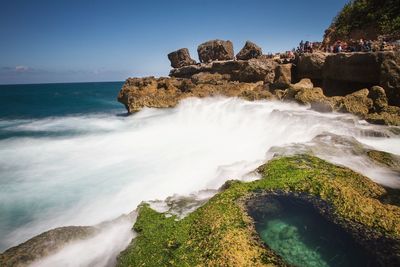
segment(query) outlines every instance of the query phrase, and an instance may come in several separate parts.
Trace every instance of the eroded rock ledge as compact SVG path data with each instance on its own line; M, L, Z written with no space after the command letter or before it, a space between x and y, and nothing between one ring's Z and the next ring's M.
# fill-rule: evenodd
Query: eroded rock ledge
M286 101L295 101L300 104L310 105L312 109L322 112L328 112L335 111L352 113L372 123L392 125L400 125L400 52L347 53L331 54L318 52L314 53L298 54L295 58L288 61L275 60L263 54L260 47L248 41L236 57L246 60L236 60L233 55L232 43L228 41L214 40L201 44L198 49L199 57L202 63L197 63L191 58L187 49L180 49L169 54L172 66L180 66L170 71L170 77L163 77L159 78L151 77L127 79L118 96L118 100L125 105L129 113L137 112L144 107L164 108L173 107L181 100L188 97L205 97L219 95L231 97L240 97L248 100L271 99Z

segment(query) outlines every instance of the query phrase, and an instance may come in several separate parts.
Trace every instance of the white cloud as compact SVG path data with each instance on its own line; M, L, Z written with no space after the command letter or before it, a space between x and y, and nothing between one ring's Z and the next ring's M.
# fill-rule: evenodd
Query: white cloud
M15 71L20 72L24 72L30 70L30 68L26 66L20 65L19 65L15 67Z

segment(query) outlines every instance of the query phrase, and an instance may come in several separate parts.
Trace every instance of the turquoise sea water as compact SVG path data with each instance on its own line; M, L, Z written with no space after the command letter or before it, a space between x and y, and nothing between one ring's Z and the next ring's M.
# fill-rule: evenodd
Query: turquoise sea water
M49 165L62 164L69 159L65 156L59 156L57 163L51 160L57 158L56 154L46 152L46 147L53 140L62 140L59 138L70 138L86 132L94 118L104 117L111 118L126 114L125 108L116 99L123 82L70 83L48 84L0 85L0 152L1 156L0 163L0 251L7 247L6 235L24 225L33 221L40 216L39 212L55 205L50 198L60 199L60 203L68 203L72 193L64 192L61 185L49 194L45 194L46 190L34 177L43 180L48 179L49 183L43 183L50 186L56 177L52 175L46 176L45 166L40 165L40 161L49 161ZM42 142L36 145L40 149L33 153L37 157L30 155L30 150L35 142ZM35 187L43 187L37 194L32 193ZM78 182L74 192L79 192L80 187ZM49 155L49 160L44 159L44 155ZM94 131L102 131L99 129L94 127ZM36 171L29 170L36 166ZM19 151L15 147L21 147ZM38 174L43 170L44 174Z
M336 225L330 222L323 217L309 204L302 200L287 196L275 196L265 200L265 204L269 207L264 213L258 214L256 228L264 242L287 261L295 266L304 267L320 267L339 266L343 267L360 266L373 266L371 258L365 250L355 242L351 235Z
M92 83L70 83L48 84L7 85L0 85L0 119L5 119L40 118L52 116L61 116L77 114L83 114L99 112L125 112L123 106L115 100L123 82L94 82Z
M0 85L0 139L12 137L38 137L55 134L52 132L40 131L21 130L24 124L37 120L51 117L58 118L65 116L75 116L95 114L99 113L117 115L126 113L125 108L116 99L123 82L94 82L92 83L70 83L48 84L5 85ZM14 131L16 126L20 126L17 131Z

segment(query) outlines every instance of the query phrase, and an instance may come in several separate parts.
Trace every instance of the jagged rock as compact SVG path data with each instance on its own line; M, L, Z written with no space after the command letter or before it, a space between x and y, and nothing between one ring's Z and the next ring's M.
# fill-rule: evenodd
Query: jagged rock
M368 122L376 124L399 126L400 126L400 107L394 106L384 106L380 112L373 112L365 116L365 118Z
M225 75L217 74L203 73L192 78L194 79L160 78L149 77L143 78L131 78L127 79L120 92L118 97L118 101L124 104L129 113L133 113L145 107L162 108L173 107L177 105L180 100L190 97L205 97L217 95L221 95L231 97L239 97L250 100L264 99L268 99L273 97L271 93L264 88L262 81L255 83L235 82L224 80L217 80Z
M277 63L270 59L265 59L261 58L259 59L251 59L247 61L241 61L241 65L238 71L234 74L234 79L242 82L252 82L263 81L266 83L272 83L274 79L275 75L275 70Z
M168 59L170 60L172 68L178 68L182 67L196 64L196 61L191 58L189 52L190 51L186 48L183 48L176 51L172 52L168 54Z
M323 87L326 95L331 96L345 96L363 88L369 88L374 85L379 85L380 83L381 59L383 55L382 53L339 53L327 56L325 62L323 70Z
M34 261L60 249L69 242L86 238L96 233L97 228L89 226L69 226L67 227L62 227L50 230L32 238L25 242L15 247L10 248L0 255L0 266L7 267L18 267L27 266Z
M382 54L383 59L382 62L380 76L380 84L385 90L388 100L389 104L392 105L400 106L400 51L395 52L387 52Z
M285 89L289 87L291 83L292 79L291 80L292 72L292 64L290 63L288 64L284 64L278 65L275 69L275 75L273 83L271 85L272 89Z
M373 105L373 101L369 98L368 99L369 90L367 89L363 89L348 95L342 98L337 98L338 102L337 100L335 107L338 111L351 113L359 116L364 117L366 116Z
M270 59L258 58L260 59L253 59L245 61L241 60L235 61L218 61L207 64L201 64L194 66L188 66L176 69L171 70L170 75L171 77L184 78L189 78L198 73L218 73L224 75L226 74L229 75L231 81L248 82L253 82L264 81L267 83L273 82L275 74L275 70L277 63Z
M310 104L314 102L321 102L325 100L326 98L327 97L323 94L323 90L321 88L317 87L313 88L308 88L302 89L295 95L295 99L298 103L303 104Z
M219 39L215 40L208 41L199 45L197 49L200 62L205 63L214 61L227 60L232 60L234 59L234 55L233 46L232 42L228 40L229 41L217 40Z
M210 73L208 72L201 72L196 74L195 74L191 77L191 81L196 84L213 84L217 85L218 84L222 84L225 82L230 80L231 78L229 74Z
M262 55L262 49L258 46L252 42L248 41L247 40L244 46L235 57L239 60L248 60L253 58L257 58Z
M374 84L379 84L380 76L380 70L379 53L339 53L337 54L326 56L323 72L324 79L331 80L343 81L347 81L359 83Z
M314 85L313 84L310 79L306 78L303 79L297 83L296 84L292 84L291 87L293 90L298 91L305 89L312 89Z
M310 79L302 79L302 80L295 84L291 84L288 89L285 90L285 94L284 95L283 100L287 101L288 100L294 100L296 95L302 90L312 89L313 87L313 85Z
M371 86L378 85L384 88L390 105L400 106L400 52L387 51L383 52L378 52L340 53L335 54L319 53L309 53L296 56L295 76L297 79L308 78L322 85L324 92L327 96L345 96L363 88L370 88Z
M369 91L368 97L373 100L373 111L380 113L384 108L388 106L388 102L385 91L382 87L378 86L373 86Z
M298 79L307 78L319 80L322 80L323 76L323 69L325 61L327 54L325 53L315 52L317 53L308 53L300 55L296 57L296 69L297 77Z

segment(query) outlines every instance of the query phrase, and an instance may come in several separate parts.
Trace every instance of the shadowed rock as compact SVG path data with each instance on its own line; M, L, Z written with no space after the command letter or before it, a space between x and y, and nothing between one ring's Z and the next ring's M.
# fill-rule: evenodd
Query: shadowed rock
M273 84L270 86L274 89L285 89L289 87L292 81L292 64L290 63L288 64L282 64L277 66L275 70L275 75Z
M168 59L170 60L172 68L179 68L185 66L193 65L196 64L196 61L191 58L189 52L190 51L186 48L183 48L176 51L172 52L168 54Z
M262 49L254 43L247 40L244 46L236 56L237 59L240 60L248 60L253 58L257 58L261 56L262 54Z

